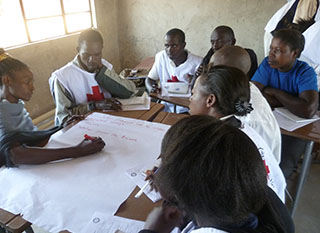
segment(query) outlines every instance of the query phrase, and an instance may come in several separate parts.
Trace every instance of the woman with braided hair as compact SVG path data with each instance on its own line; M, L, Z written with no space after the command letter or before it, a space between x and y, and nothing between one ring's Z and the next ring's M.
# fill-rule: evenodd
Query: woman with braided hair
M249 80L245 74L240 70L236 68L227 66L214 66L208 68L209 71L201 75L197 80L192 91L192 95L190 99L189 111L190 115L208 115L226 122L241 129L246 134L250 137L257 147L263 160L267 173L268 186L274 191L284 203L285 195L286 181L280 168L274 157L270 148L258 133L248 125L239 121L233 116L243 116L251 112L253 108L249 102L250 98Z
M40 164L62 159L80 157L95 153L102 150L105 144L101 138L90 140L85 140L75 146L66 148L54 149L46 149L35 146L47 139L55 132L62 127L55 127L49 130L38 131L33 124L29 114L24 107L24 101L29 101L34 90L33 81L33 75L26 64L12 57L2 49L0 47L0 166L13 167L22 164Z

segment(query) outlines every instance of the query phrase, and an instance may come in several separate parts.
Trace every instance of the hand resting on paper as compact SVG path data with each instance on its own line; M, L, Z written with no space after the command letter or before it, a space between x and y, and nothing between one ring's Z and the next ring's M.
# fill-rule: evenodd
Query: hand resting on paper
M121 104L119 101L114 98L108 98L103 100L97 101L94 102L95 109L100 110L115 110L117 111L122 109Z
M179 226L182 219L182 214L180 210L176 207L167 205L163 205L163 206L153 209L153 211L149 214L144 227L145 230L151 230L158 233L170 233L173 229L174 227Z

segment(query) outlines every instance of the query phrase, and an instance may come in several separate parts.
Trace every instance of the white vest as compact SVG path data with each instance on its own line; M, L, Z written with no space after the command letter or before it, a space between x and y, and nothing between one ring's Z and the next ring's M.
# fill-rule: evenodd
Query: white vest
M91 73L84 70L79 67L72 62L69 62L68 64L53 73L49 81L50 85L50 89L53 90L54 79L57 78L61 84L71 95L74 98L77 105L89 102L89 101L98 100L102 98L110 98L111 94L107 91L100 87L95 78L96 73ZM106 61L107 60L102 59L102 63L110 70L112 69L112 65Z

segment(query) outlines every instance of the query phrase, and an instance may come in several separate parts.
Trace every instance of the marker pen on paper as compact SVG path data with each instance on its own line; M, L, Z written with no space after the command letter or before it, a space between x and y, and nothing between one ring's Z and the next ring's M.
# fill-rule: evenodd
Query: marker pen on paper
M150 184L151 182L149 179L145 184L135 196L135 198L139 198L147 188Z
M149 187L152 181L150 180L148 180L140 190L135 196L135 198L139 198L142 194L148 187L148 185ZM153 168L155 169L154 172L155 174L158 170L158 168L157 167Z
M84 138L87 140L93 140L97 139L97 137L93 137L86 134L85 133Z

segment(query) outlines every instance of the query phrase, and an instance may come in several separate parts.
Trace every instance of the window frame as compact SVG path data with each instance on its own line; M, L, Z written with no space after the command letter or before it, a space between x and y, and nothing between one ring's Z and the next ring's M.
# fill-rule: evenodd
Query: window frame
M40 17L30 18L26 18L25 10L24 7L23 0L19 0L20 10L21 8L22 17L24 22L25 30L27 36L28 42L25 44L28 44L39 41L52 39L53 38L69 35L70 35L83 31L84 29L76 31L68 32L68 30L66 22L66 16L71 15L83 13L88 13L90 14L91 24L91 28L94 27L94 23L93 14L92 4L91 0L87 0L89 4L89 10L87 11L82 11L69 13L65 13L64 4L63 0L56 0L60 2L61 12L61 14L57 15L44 16ZM59 35L44 39L38 40L31 40L30 33L27 22L31 20L36 20L49 18L53 18L56 17L62 17L63 21L65 35ZM15 45L13 46L18 46L16 45Z

